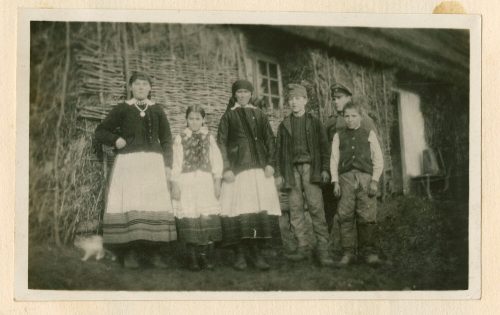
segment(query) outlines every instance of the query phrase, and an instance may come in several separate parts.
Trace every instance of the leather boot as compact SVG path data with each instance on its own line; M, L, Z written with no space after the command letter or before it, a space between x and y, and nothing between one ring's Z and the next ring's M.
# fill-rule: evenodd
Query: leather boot
M214 245L212 242L211 244L200 246L200 252L199 259L201 267L210 270L214 269L214 261L213 263L214 255Z
M167 265L163 262L162 258L159 253L153 253L151 261L152 263L155 268L159 268L162 269L167 268Z
M186 245L188 253L188 268L192 271L199 271L200 269L200 267L198 263L196 250L196 246L191 244L187 244L189 245Z
M244 249L242 244L241 243L237 245L236 245L234 250L235 252L235 260L233 266L233 268L239 271L245 270L247 267L247 263L245 257Z
M124 266L125 268L136 269L140 267L139 263L137 259L137 254L134 250L130 249L131 250L127 250L124 256Z
M300 247L294 252L289 254L285 254L285 257L290 260L296 262L305 260L309 260L311 256L311 252L308 247Z
M364 259L366 263L372 266L377 266L382 262L378 255L378 232L376 223L370 223L368 224L358 224L358 245L360 253Z
M262 255L259 246L255 242L251 242L249 245L250 249L250 252L252 256L252 260L255 267L260 270L266 270L270 269L270 266L266 261Z
M319 263L321 267L330 267L334 266L335 263L334 262L327 250L318 250L317 253L317 258Z
M352 264L356 262L356 258L355 254L351 251L345 251L343 256L339 262L337 264L338 267L345 267Z

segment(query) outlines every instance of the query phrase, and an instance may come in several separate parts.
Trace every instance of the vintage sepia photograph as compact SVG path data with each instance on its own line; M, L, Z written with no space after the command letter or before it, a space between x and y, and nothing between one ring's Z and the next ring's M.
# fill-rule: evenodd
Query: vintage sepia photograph
M176 12L150 18L97 17L89 10L79 18L61 12L49 19L30 14L21 21L29 31L24 45L26 81L18 80L28 98L19 100L18 107L26 108L26 194L16 210L26 228L17 228L16 257L22 257L26 289L31 292L101 291L188 292L234 292L414 292L439 291L468 292L480 279L479 262L479 237L471 243L471 233L480 233L480 154L470 147L481 144L478 97L473 100L471 88L480 89L480 82L473 82L471 52L479 32L467 23L410 24L417 18L379 16L380 21L399 21L399 26L374 23L370 26L355 17L339 26L333 17L329 26L312 14L307 19L276 13L276 20L254 13L240 24L222 13L218 23L187 12L183 23Z

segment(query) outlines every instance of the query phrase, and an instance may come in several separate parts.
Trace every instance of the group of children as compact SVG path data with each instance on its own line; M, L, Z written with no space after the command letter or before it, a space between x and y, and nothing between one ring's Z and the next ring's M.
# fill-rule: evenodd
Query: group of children
M160 246L178 239L186 246L189 270L214 269L214 244L234 248L233 267L238 270L245 270L249 263L263 271L271 267L262 254L263 242L271 238L272 228L270 216L281 216L278 188L288 196L291 223L298 246L296 252L286 254L287 259L298 261L312 257L312 249L306 237L309 228L305 219L305 204L312 220L312 229L316 238L315 253L320 266L347 265L355 261L359 253L370 264L378 264L376 229L376 192L383 165L382 155L375 131L368 128L360 107L348 100L338 111L345 119L344 128L340 123L330 124L327 130L316 117L304 111L308 100L306 88L297 84L289 84L287 100L293 112L280 123L276 141L265 113L253 105L253 85L245 80L238 80L233 85L227 109L221 118L216 138L211 134L205 124L205 111L201 105L190 105L186 112L187 127L172 140L169 123L162 107L151 100L151 79L145 73L134 73L129 80L133 98L116 106L96 129L96 140L115 148L117 155L114 163L103 220L103 237L105 245L117 253L125 267L136 268L140 266L142 257L147 257L155 267L165 267L160 255ZM334 262L329 252L330 237L325 216L322 187L333 182L331 193L340 198L338 209L342 237L343 257L338 263ZM334 101L342 92L348 99L352 92L343 85L332 86Z

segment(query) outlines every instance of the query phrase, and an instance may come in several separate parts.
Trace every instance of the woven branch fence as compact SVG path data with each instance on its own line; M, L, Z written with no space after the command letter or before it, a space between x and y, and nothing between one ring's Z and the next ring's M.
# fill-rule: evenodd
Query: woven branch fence
M76 233L94 232L103 210L106 185L107 163L99 163L92 148L92 138L95 128L113 106L131 96L126 83L132 71L145 71L153 77L152 99L164 106L174 135L185 129L185 110L189 104L203 104L207 111L207 123L212 132L216 132L218 121L225 109L230 95L230 84L244 73L244 59L245 43L239 33L229 27L194 25L128 24L98 23L61 23L39 22L32 25L30 113L30 237L39 240L51 239L58 245L70 242Z

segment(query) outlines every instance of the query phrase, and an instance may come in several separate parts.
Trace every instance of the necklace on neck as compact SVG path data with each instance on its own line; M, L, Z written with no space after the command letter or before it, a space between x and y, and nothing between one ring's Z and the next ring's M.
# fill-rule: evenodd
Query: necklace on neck
M140 112L139 114L141 118L144 118L146 114L145 113L149 106L149 104L145 102L141 101L137 101L134 105L139 111ZM137 105L145 105L145 107L146 108L142 109Z

